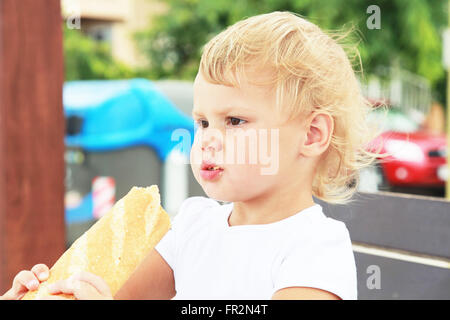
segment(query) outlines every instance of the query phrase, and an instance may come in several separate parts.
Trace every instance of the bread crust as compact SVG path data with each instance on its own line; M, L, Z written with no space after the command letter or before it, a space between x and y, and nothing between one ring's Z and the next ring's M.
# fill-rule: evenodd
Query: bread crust
M76 272L85 271L92 273L102 278L108 285L113 296L122 286L153 247L157 244L170 228L170 218L161 206L159 190L156 184L145 188L133 187L128 194L117 202L110 211L95 223L92 227L76 240L68 250L61 256L50 270L49 280L41 283L37 290L28 292L21 300L29 300L43 297L48 294L46 289L47 285L68 278ZM72 295L61 295L67 298L75 299Z

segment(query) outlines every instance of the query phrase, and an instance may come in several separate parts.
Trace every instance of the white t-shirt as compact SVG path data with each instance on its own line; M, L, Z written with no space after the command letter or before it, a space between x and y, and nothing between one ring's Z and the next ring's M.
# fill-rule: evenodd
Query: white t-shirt
M316 204L282 220L269 224L229 226L228 219L233 207L233 203L221 205L216 201L205 197L190 197L183 202L173 222L172 227L155 247L174 272L176 295L173 299L203 299L207 300L270 299L278 289L295 286L317 288L331 292L343 299L357 299L357 279L355 262L349 233L344 223L324 216L321 205Z

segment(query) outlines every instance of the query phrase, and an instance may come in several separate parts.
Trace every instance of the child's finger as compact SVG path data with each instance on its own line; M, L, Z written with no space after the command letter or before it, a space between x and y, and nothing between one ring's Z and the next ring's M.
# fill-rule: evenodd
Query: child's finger
M66 298L62 296L56 295L44 295L42 296L34 298L37 300L71 300L73 299Z
M72 278L71 277L69 278L64 280L60 280L54 283L48 285L47 288L48 293L52 294L52 295L61 293L68 294L74 294L74 286Z
M39 281L33 272L26 270L24 270L19 272L16 276L13 281L13 287L14 291L19 292L23 290L25 288L29 290L35 290L37 289L39 285Z
M111 296L111 292L109 287L104 280L100 277L91 273L83 271L76 273L73 277L74 280L77 280L86 282L95 288L98 292L100 294L104 296Z
M34 266L33 267L31 270L41 282L47 280L49 276L49 268L44 264L38 264Z
M76 279L75 280L73 276L65 280L58 281L52 284L47 287L49 293L53 295L62 293L67 294L72 294L76 299L83 300L93 300L109 298L102 296L99 292L94 286L87 282L80 280Z
M74 295L76 299L83 300L98 300L105 299L105 297L100 294L96 288L89 283L84 281L79 280L75 280L74 283Z

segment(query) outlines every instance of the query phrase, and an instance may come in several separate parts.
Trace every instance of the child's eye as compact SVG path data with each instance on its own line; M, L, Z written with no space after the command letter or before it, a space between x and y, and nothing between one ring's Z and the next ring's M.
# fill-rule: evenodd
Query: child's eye
M228 120L229 118L229 123L233 126L237 126L242 124L246 122L246 120L241 119L234 117L229 117Z
M208 121L204 120L198 120L197 119L196 124L202 128L207 128L209 124Z

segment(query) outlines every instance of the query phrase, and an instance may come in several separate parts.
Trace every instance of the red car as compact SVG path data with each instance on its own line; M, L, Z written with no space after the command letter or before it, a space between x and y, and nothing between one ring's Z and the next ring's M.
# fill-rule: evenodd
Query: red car
M384 120L385 128L384 132L373 142L377 147L381 141L382 148L380 152L389 154L388 156L380 160L376 168L361 171L361 191L393 190L395 187L444 188L446 179L448 178L448 171L446 161L447 144L445 135L436 135L420 130L418 125L399 110L389 109L387 116Z
M408 133L403 132L387 131L382 134L380 138L383 142L382 152L390 155L382 160L380 164L385 178L390 186L429 186L433 187L444 186L448 175L446 161L446 137L433 135L423 131Z

